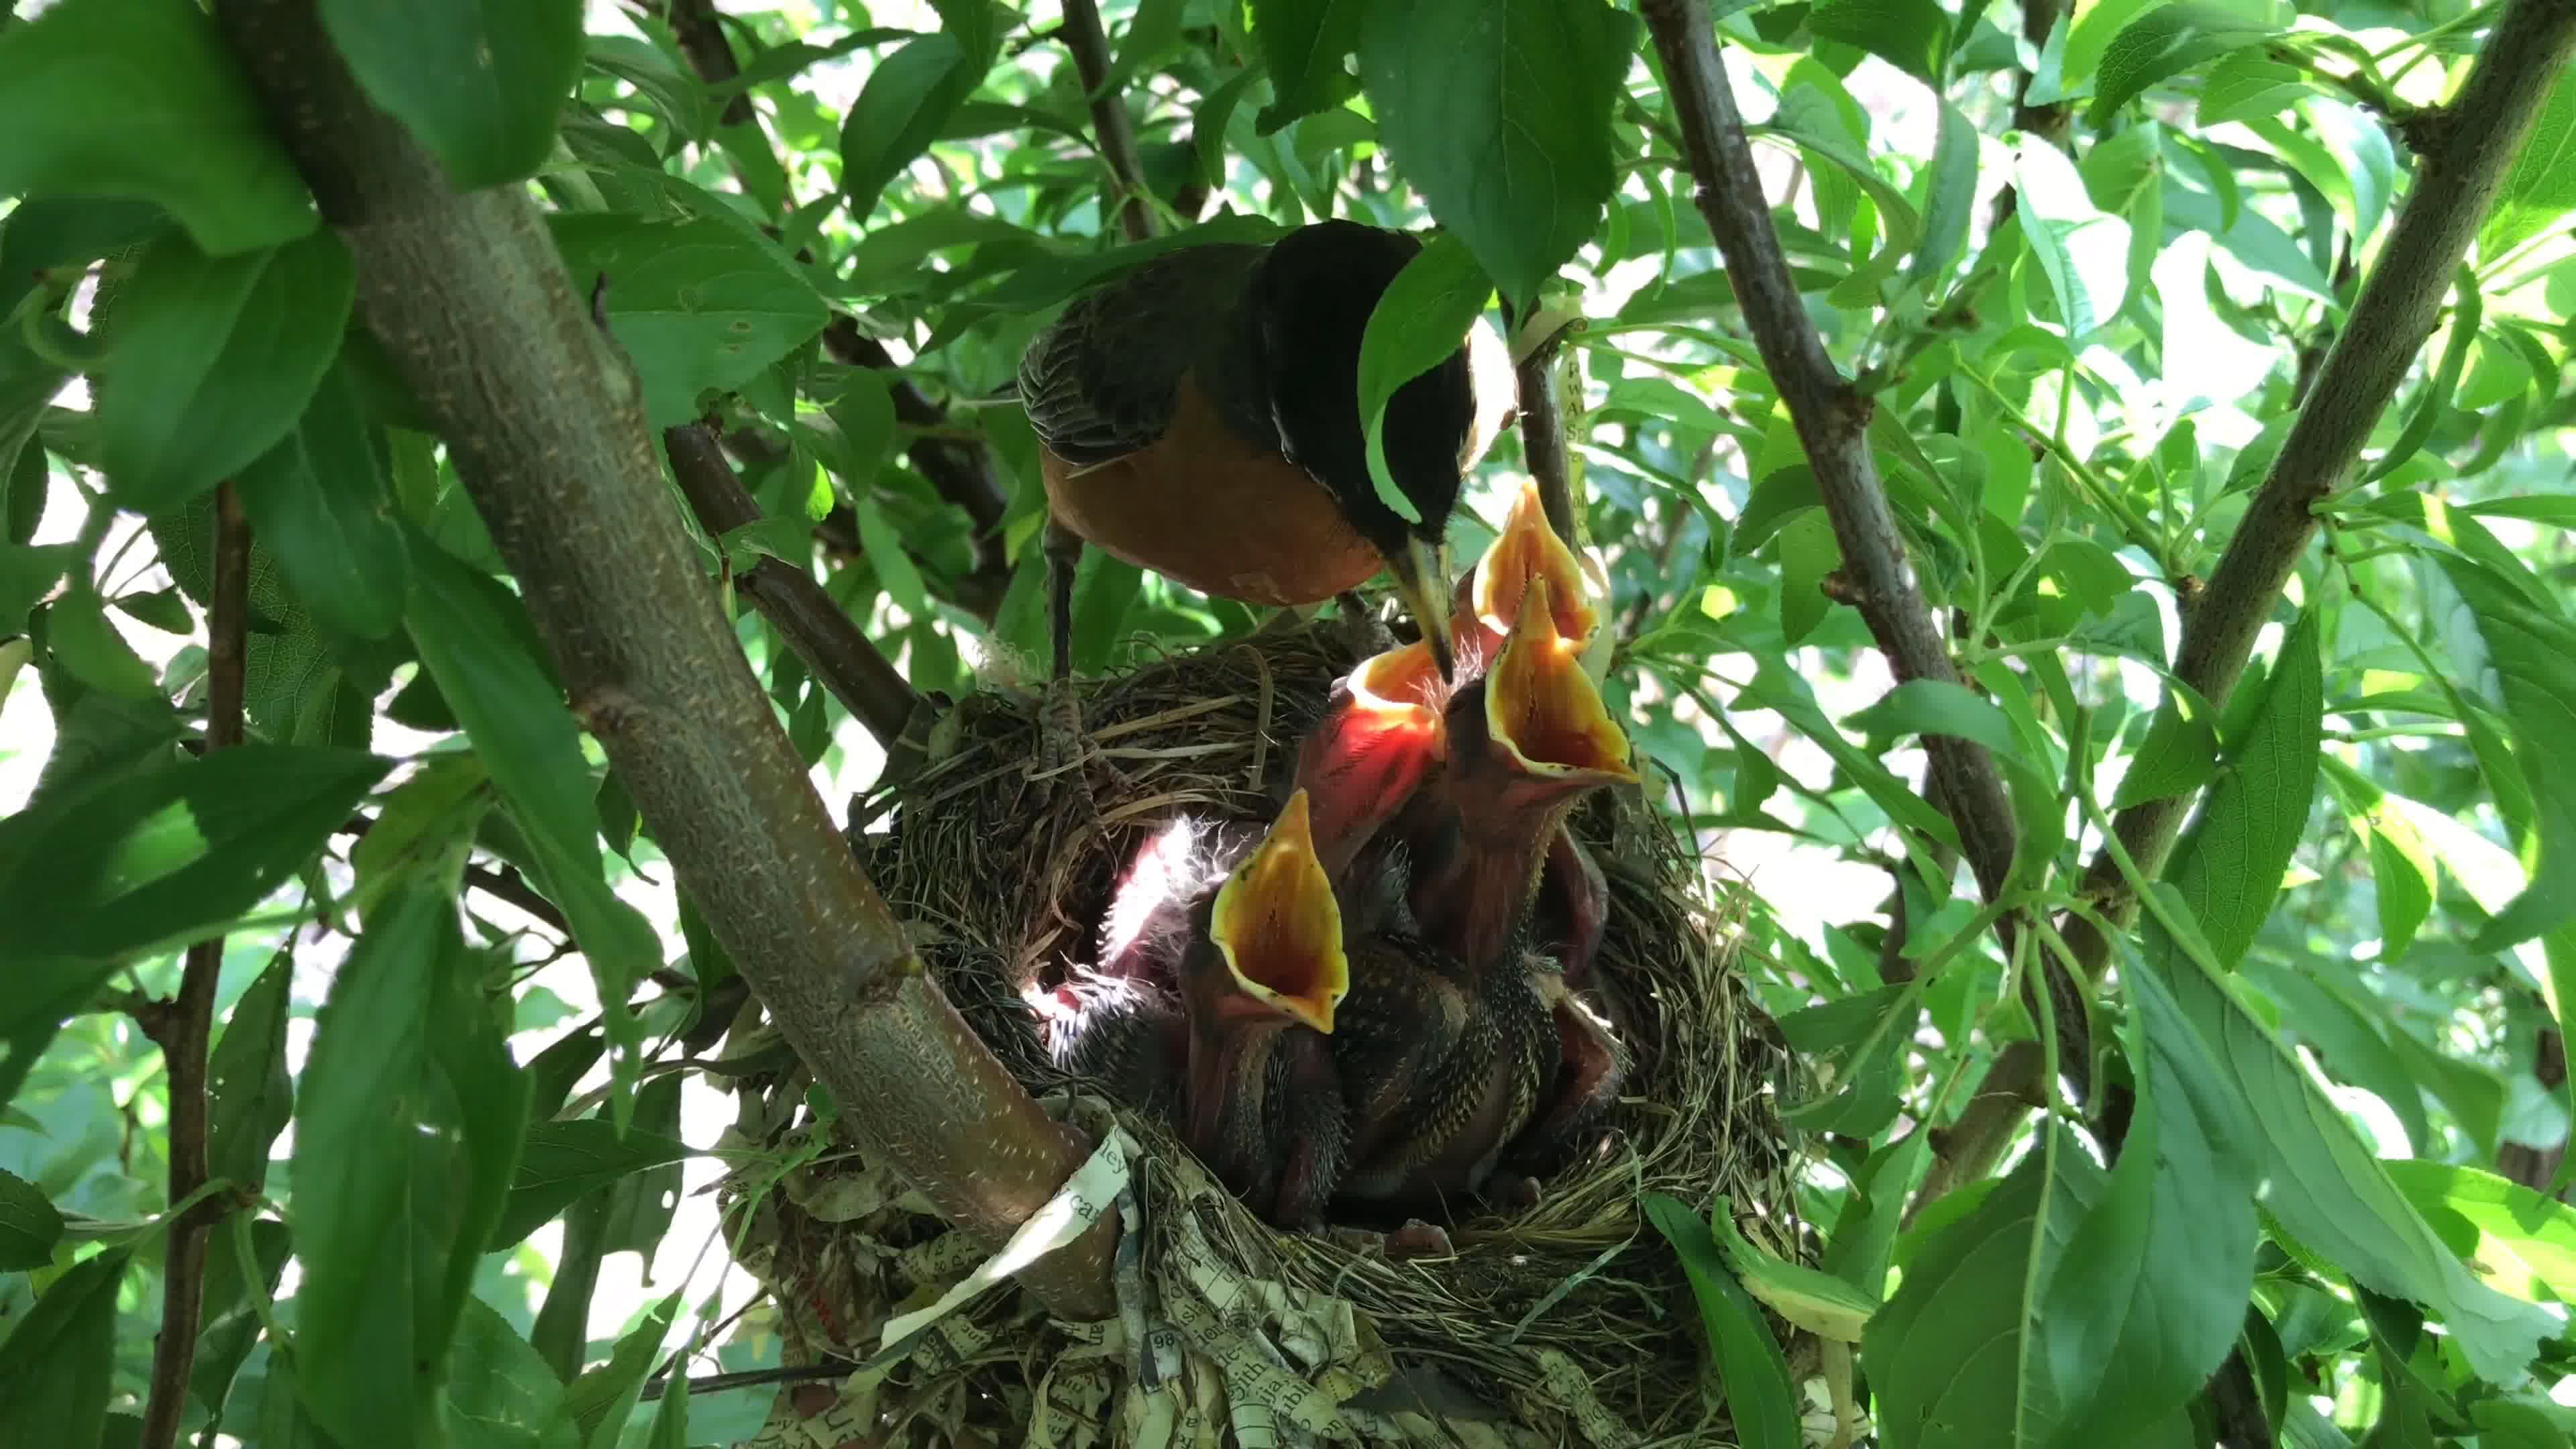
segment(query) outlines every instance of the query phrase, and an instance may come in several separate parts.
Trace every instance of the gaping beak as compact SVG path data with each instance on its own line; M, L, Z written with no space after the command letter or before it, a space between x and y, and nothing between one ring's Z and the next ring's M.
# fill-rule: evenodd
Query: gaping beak
M1471 606L1480 623L1500 637L1513 631L1533 580L1548 580L1557 633L1573 641L1577 653L1590 643L1599 621L1588 599L1588 584L1580 559L1550 526L1535 481L1525 482L1501 532L1475 569Z
M1335 1008L1348 990L1349 976L1339 909L1330 881L1314 850L1307 795L1297 790L1265 839L1232 873L1213 905L1208 936L1220 951L1239 990L1326 1035L1333 1031Z
M1312 800L1314 850L1328 874L1338 875L1382 825L1398 811L1446 757L1445 685L1436 671L1427 642L1417 642L1370 657L1351 672L1326 716L1300 747L1295 786Z
M1520 773L1552 796L1569 796L1599 785L1636 782L1629 743L1582 666L1581 644L1560 632L1550 579L1540 574L1531 578L1514 626L1488 678L1485 703L1487 728L1492 739L1508 751Z
M1404 549L1387 559L1389 570L1429 649L1440 678L1446 681L1454 676L1455 658L1448 609L1451 580L1447 545L1408 535Z

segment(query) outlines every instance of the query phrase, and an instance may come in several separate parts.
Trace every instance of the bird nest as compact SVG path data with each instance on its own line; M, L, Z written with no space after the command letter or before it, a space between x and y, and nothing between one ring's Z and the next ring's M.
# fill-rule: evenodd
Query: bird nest
M1119 1324L1063 1325L1015 1289L996 1289L886 1351L887 1321L945 1294L990 1253L944 1225L880 1166L847 1151L737 1174L729 1191L751 1211L742 1261L774 1287L789 1358L860 1366L784 1396L761 1444L1627 1444L1701 1435L1716 1415L1701 1369L1704 1334L1677 1256L1641 1213L1644 1195L1665 1192L1701 1208L1724 1196L1747 1235L1786 1256L1802 1257L1774 1085L1789 1065L1784 1046L1733 970L1736 904L1636 795L1597 794L1572 822L1603 868L1611 906L1595 978L1614 1000L1631 1064L1604 1144L1547 1183L1534 1210L1452 1223L1455 1257L1390 1261L1367 1233L1277 1233L1218 1185L1163 1128L1052 1067L1026 995L1091 950L1119 863L1176 811L1261 821L1350 655L1332 628L1294 625L1151 662L1085 686L1085 721L1106 770L1094 771L1094 803L1029 778L1037 740L1033 699L996 689L966 698L939 720L921 768L854 813L854 843L952 1001L1018 1078L1057 1110L1138 1149L1119 1208L1132 1212ZM796 1122L804 1082L789 1078L771 1091L772 1122Z

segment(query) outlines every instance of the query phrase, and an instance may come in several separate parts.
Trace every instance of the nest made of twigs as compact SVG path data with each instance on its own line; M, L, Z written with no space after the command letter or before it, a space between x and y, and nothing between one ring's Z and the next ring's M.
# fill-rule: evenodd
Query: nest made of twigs
M1596 974L1616 1000L1632 1061L1608 1147L1547 1183L1541 1206L1519 1217L1470 1219L1453 1226L1456 1258L1392 1263L1349 1235L1280 1235L1219 1191L1185 1197L1198 1243L1287 1293L1346 1303L1400 1376L1421 1366L1555 1444L1688 1436L1708 1422L1701 1326L1676 1257L1638 1208L1643 1194L1664 1191L1696 1205L1727 1196L1748 1235L1795 1254L1790 1154L1771 1088L1786 1065L1776 1034L1730 966L1735 933L1725 894L1641 799L1602 795L1579 812L1573 825L1602 865L1611 897ZM1033 693L992 689L963 700L941 720L924 766L891 790L885 828L853 840L951 999L1017 1076L1035 1091L1081 1090L1048 1064L1022 991L1090 953L1118 864L1176 810L1266 821L1301 738L1352 661L1335 630L1294 624L1151 662L1085 686L1085 724L1116 776L1094 771L1097 821L1075 793L1029 779L1037 743ZM863 1352L869 1325L937 1277L884 1269L937 1251L943 1229L877 1186L821 1211L832 1169L817 1164L765 1218L752 1260L790 1310L827 1296L838 1310L804 1325L816 1351ZM974 1342L871 1387L872 1443L1066 1442L1028 1427L1045 1414L1060 1353L1100 1355L1020 1301L986 1308ZM1119 1117L1157 1160L1157 1181L1206 1182L1167 1133L1121 1110ZM1615 1424L1565 1408L1569 1365ZM1515 1442L1489 1433L1457 1437L1469 1416L1439 1420L1434 1442ZM947 1243L953 1273L980 1256ZM1093 1442L1133 1442L1112 1423Z

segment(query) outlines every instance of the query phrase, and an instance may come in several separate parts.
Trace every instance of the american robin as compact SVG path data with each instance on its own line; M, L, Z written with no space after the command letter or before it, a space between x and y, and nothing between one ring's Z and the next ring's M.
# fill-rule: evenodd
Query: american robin
M1589 600L1593 585L1584 560L1552 530L1535 482L1524 482L1497 538L1457 587L1450 624L1459 664L1452 681L1460 686L1483 672L1508 635L1532 580L1546 579L1560 637L1575 641L1590 676L1598 683L1606 669L1609 637L1599 629L1599 616Z
M1335 684L1324 718L1301 743L1291 788L1305 793L1311 802L1317 855L1338 889L1374 836L1439 769L1446 754L1445 693L1427 644L1419 641L1369 657Z
M1352 1132L1338 1196L1348 1202L1399 1212L1432 1211L1484 1193L1507 1148L1524 1134L1554 1076L1559 1045L1547 1008L1517 941L1494 960L1467 961L1422 939L1405 903L1408 885L1402 843L1391 840L1368 851L1349 892L1356 931L1348 947L1352 982L1332 1045Z
M1111 1097L1166 1122L1177 1120L1188 1043L1187 1026L1180 1002L1170 985L1140 976L1111 975L1076 966L1045 1002L1047 1052L1059 1071L1096 1080Z
M1308 800L1298 792L1265 837L1192 912L1192 930L1177 972L1188 1034L1181 1137L1193 1151L1271 1222L1282 1227L1315 1227L1340 1171L1346 1129L1329 1040L1349 981L1340 914L1331 886L1314 854Z
M1448 709L1449 760L1438 786L1417 796L1399 825L1412 845L1417 871L1410 902L1428 938L1447 944L1469 960L1493 960L1526 926L1545 859L1572 806L1592 788L1636 781L1628 743L1581 664L1579 642L1560 634L1546 577L1532 578L1507 640L1487 673L1458 693Z
M1418 517L1410 522L1380 498L1369 470L1357 389L1360 342L1379 297L1421 247L1412 235L1334 219L1298 228L1267 244L1207 243L1170 249L1077 299L1028 346L1017 385L1039 443L1050 512L1047 547L1053 661L1041 745L1051 765L1067 764L1079 749L1080 709L1070 688L1072 575L1085 542L1208 594L1277 607L1315 603L1351 589L1383 569L1392 574L1444 674L1449 668L1446 529L1466 470L1501 422L1492 407L1481 413L1467 346L1393 393L1381 440L1387 471Z

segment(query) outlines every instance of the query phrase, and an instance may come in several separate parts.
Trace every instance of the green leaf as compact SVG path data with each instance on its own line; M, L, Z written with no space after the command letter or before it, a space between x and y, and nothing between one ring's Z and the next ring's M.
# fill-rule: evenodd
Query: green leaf
M1980 157L1978 132L1956 107L1943 100L1922 210L1922 234L1907 272L1908 279L1919 282L1945 276L1956 261L1966 241L1973 216Z
M211 18L190 0L67 0L0 29L0 136L0 194L105 197L153 202L175 217L204 251L220 255L270 246L311 232L316 222L306 189Z
M70 1269L48 1287L0 1345L0 1443L84 1446L99 1443L108 1407L115 1356L118 1294L130 1257L122 1248L94 1255Z
M1897 685L1875 703L1847 717L1844 723L1874 741L1916 734L1951 736L1978 744L2001 755L2020 755L2023 744L2001 709L1961 685L1946 681L1915 679Z
M2270 58L2263 49L2248 46L2221 57L2204 78L2196 111L2196 123L2206 129L2227 121L2271 118L2312 90L2304 71Z
M2494 952L2547 933L2576 918L2576 771L2565 764L2564 742L2576 738L2576 625L2531 606L2524 594L2472 562L2441 555L2436 561L2471 613L2467 623L2485 656L2456 658L2466 682L2513 723L2514 753L2532 794L2533 824L2523 857L2530 876L2523 892L2494 915L2472 943L2475 949Z
M265 1330L248 1282L255 1277L261 1298L272 1296L281 1277L292 1239L286 1225L273 1218L259 1218L249 1223L245 1232L250 1244L247 1275L236 1235L227 1231L216 1241L208 1264L201 1334L190 1393L212 1413L221 1413L240 1370Z
M689 1381L686 1374L671 1375L651 1421L648 1449L687 1449L691 1442L688 1411Z
M1187 7L1184 0L1138 0L1116 58L1100 89L1101 95L1123 96L1129 84L1153 62L1172 50L1179 42Z
M2492 261L2547 229L2576 206L2576 75L2562 72L2552 87L2480 233L2478 250L2482 260ZM0 174L0 190L6 190L5 174ZM0 61L0 73L6 73L4 61Z
M1936 1227L1905 1264L1905 1276L1896 1294L1873 1316L1862 1341L1862 1358L1876 1402L1876 1425L1890 1449L1948 1449L2038 1441L2051 1425L2044 1406L2024 1402L2022 1360L2033 1348L2027 1329L2038 1304L2024 1296L2044 1286L2075 1215L2103 1193L2101 1170L2063 1140L2053 1151L2037 1146L1969 1212Z
M438 1291L437 1266L414 1241L414 1212L450 1189L442 1176L454 1154L450 1142L435 1131L453 1111L440 1111L428 1031L447 977L465 968L465 951L447 895L414 884L393 896L370 918L320 1010L297 1108L293 1174L297 1189L297 1249L304 1276L296 1301L302 1394L316 1418L342 1442L406 1445L422 1441L422 1416L438 1364L428 1320Z
M24 1179L0 1169L0 1272L18 1272L47 1266L64 1232L64 1221L43 1191Z
M654 1367L682 1299L676 1291L655 1302L619 1340L608 1363L581 1375L570 1387L566 1399L589 1449L616 1449L642 1386Z
M162 696L157 676L106 618L102 602L92 588L77 586L45 608L43 637L49 652L71 677L86 687L130 700L149 701Z
M2208 783L2217 770L2217 720L2208 702L2178 679L2168 679L2166 694L2113 797L2112 808L2121 811L2143 802L2187 794Z
M889 598L915 620L931 617L927 590L919 571L901 545L898 533L890 526L872 498L862 493L853 499L852 509L865 555Z
M662 1165L678 1162L692 1154L685 1143L664 1135L631 1129L621 1136L614 1123L597 1117L537 1124L528 1131L508 1205L487 1243L488 1251L499 1251L521 1240L593 1190Z
M2131 231L2125 219L2097 211L2076 168L2063 152L2039 137L2023 134L2013 145L2017 216L2034 258L2047 280L2069 340L2081 341L2119 312L2126 293Z
M350 861L358 879L352 900L362 915L393 886L418 874L453 890L478 827L496 799L481 761L467 753L433 756L381 801L375 823L353 848Z
M2179 1011L2154 970L2134 960L2128 982L2135 1011L2129 1057L2140 1068L2138 1104L2105 1193L2075 1228L2042 1297L2036 1324L2048 1400L2060 1418L2053 1444L2124 1443L2189 1403L2235 1344L2251 1288L2259 1226L2253 1200L2259 1174L2249 1149L2256 1135L2246 1102Z
M2178 1008L2247 1103L2266 1186L2264 1206L2295 1239L2369 1289L2418 1302L2440 1315L2477 1374L2504 1386L2524 1379L2538 1339L2557 1330L2553 1318L2479 1283L2406 1200L2344 1112L2318 1090L2304 1067L2226 989L2171 939L2164 922L2190 925L2189 892L2158 884L2152 897L2147 959L2159 963ZM2198 831L2181 846L2175 875L2208 875Z
M2431 379L2418 392L2398 438L2363 477L2365 484L2385 477L2413 459L2428 440L2457 391L2459 380L2479 328L2482 312L2482 294L2474 272L2465 265L2457 270L2454 292L2456 300L2446 347Z
M548 222L577 285L605 274L610 328L642 377L647 416L657 429L693 421L701 393L741 388L821 330L829 314L821 295L785 255L755 233L723 219L655 220L594 213L549 215Z
M1802 1443L1799 1419L1800 1400L1781 1350L1759 1308L1722 1259L1709 1226L1679 1200L1657 1192L1644 1198L1645 1214L1674 1247L1694 1290L1737 1441L1749 1449L1795 1449Z
M257 975L235 1004L208 1056L207 1081L210 1103L205 1152L208 1172L251 1194L263 1190L271 1149L293 1115L293 1083L287 1068L287 1037L293 976L291 955L282 953Z
M42 847L13 850L20 836L0 837L0 918L14 922L12 949L105 958L226 924L302 869L391 763L357 751L252 744L61 792L12 820Z
M1258 135L1268 136L1293 120L1343 104L1358 88L1344 63L1357 48L1365 6L1361 0L1250 0L1253 37L1269 70L1275 100L1261 110L1254 124Z
M534 853L547 897L561 907L597 978L613 1040L630 1049L640 1038L629 1002L634 981L661 963L658 939L644 918L609 890L599 849L592 779L571 713L527 643L520 603L496 582L466 568L426 539L414 537L415 583L407 623L425 669L436 679ZM621 1052L621 1066L631 1072L631 1053Z
M534 173L551 151L559 115L581 66L584 12L578 0L478 0L468 4L388 5L369 0L318 0L319 15L328 34L369 98L400 120L442 162L454 187L462 192L517 181Z
M80 558L80 550L72 543L27 546L0 543L0 636L24 630L30 609L56 587L72 564Z
M948 118L977 89L994 60L995 35L982 5L961 5L947 31L910 42L877 62L848 112L840 136L843 187L852 217L870 216L886 186L928 147ZM968 19L962 32L954 20Z
M1635 21L1598 0L1417 0L1411 5L1367 5L1358 36L1361 75L1386 148L1440 223L1461 238L1514 306L1527 302L1593 236L1616 181L1610 117L1629 67Z
M1950 16L1933 0L1817 0L1808 17L1809 28L1819 37L1843 42L1878 56L1940 91L1944 59L1950 51Z
M2472 1263L2490 1286L2530 1303L2576 1301L2576 1209L2510 1180L2474 1168L2428 1161L2390 1159L2383 1163L2393 1182L2455 1253Z
M110 348L98 378L99 459L120 505L145 513L169 509L245 467L276 444L296 423L340 348L354 301L355 262L336 232L323 231L276 247L211 258L175 232L153 242L117 295L108 327Z
M236 483L252 528L282 569L298 600L324 625L365 638L385 638L399 625L408 584L409 559L378 464L371 432L343 370L336 370L319 385L300 422L285 439L242 471Z
M175 587L123 595L109 602L121 612L160 631L186 636L195 633L195 621L181 593Z
M1822 579L1842 565L1842 557L1828 517L1820 507L1795 513L1779 530L1781 569L1781 609L1784 643L1793 647L1805 640L1830 612L1834 602L1823 593Z
M505 1449L576 1449L580 1442L564 1386L545 1361L499 1312L478 1299L469 1302L458 1328L441 1407L449 1443Z
M2087 126L2106 130L2123 105L2157 83L2211 59L2246 50L2277 32L2273 28L2215 4L2183 3L2163 6L2129 24L2111 40L2101 60L2095 99L2084 116Z
M0 317L10 316L47 271L76 268L143 241L167 223L165 212L150 203L120 198L51 196L25 197L0 223ZM6 464L7 445L0 443L0 467Z
M1364 424L1369 466L1379 497L1405 519L1418 522L1418 511L1392 480L1384 457L1383 430L1386 410L1396 391L1455 352L1492 294L1492 286L1465 244L1453 235L1435 236L1390 283L1376 305L1363 335L1357 367L1360 415Z
M2210 790L2197 824L2166 875L2182 894L2222 969L2240 959L2268 916L2315 799L2322 740L2323 695L2319 611L2311 605L2293 627L2267 680L2248 735L2231 750L2222 776Z

